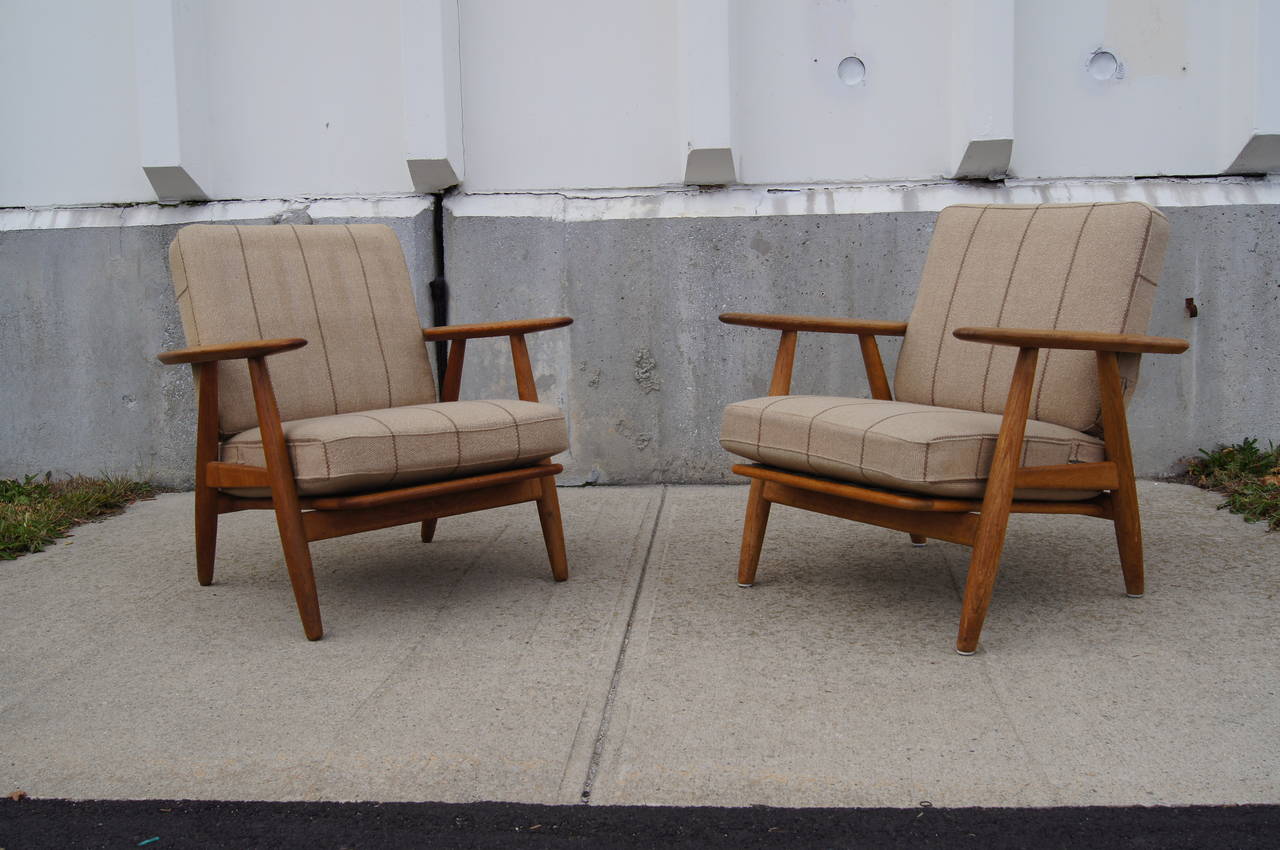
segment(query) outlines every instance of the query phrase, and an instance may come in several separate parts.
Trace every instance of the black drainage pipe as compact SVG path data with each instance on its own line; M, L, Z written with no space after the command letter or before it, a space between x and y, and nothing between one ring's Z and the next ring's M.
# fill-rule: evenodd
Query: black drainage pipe
M449 320L448 313L449 291L445 275L444 214L444 192L433 193L433 239L435 267L435 275L429 284L430 309L432 327L446 326ZM438 382L437 386L442 388L446 367L448 343L442 340L435 341L435 353Z

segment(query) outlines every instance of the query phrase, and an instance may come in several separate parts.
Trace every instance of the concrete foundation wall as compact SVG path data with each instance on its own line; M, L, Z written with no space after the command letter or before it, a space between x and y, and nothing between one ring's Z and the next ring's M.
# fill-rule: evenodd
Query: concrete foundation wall
M720 325L715 315L728 310L905 319L909 315L936 211L841 212L807 214L582 219L569 216L457 214L446 218L446 254L454 323L564 314L577 319L572 327L529 337L537 384L544 400L563 406L570 418L571 450L563 458L566 483L729 481L730 458L717 444L720 412L726 402L761 395L767 386L777 333ZM0 230L0 478L52 469L56 474L122 472L181 487L190 483L195 406L188 369L160 367L153 354L184 343L166 269L168 244L179 224ZM1193 349L1183 356L1147 357L1130 421L1138 470L1147 477L1165 474L1198 448L1251 436L1280 439L1280 204L1168 206L1173 233L1150 333L1190 338ZM242 221L386 221L405 245L424 324L433 259L429 205L417 199L390 210L373 204L360 216L330 201L260 210ZM794 392L858 394L867 392L855 340L813 334L801 339ZM499 339L478 341L469 347L462 397L514 396L508 346ZM883 340L886 367L892 372L898 344ZM1184 299L1194 298L1200 317L1187 318Z

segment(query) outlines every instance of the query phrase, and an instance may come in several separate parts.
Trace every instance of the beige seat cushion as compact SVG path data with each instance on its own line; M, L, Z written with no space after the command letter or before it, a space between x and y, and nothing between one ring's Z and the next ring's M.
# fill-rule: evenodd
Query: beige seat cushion
M290 421L282 424L301 495L328 495L412 484L533 464L569 447L565 419L560 410L549 405L515 400L480 400L412 405ZM255 428L233 436L222 444L222 461L262 466L265 462L259 429ZM239 489L228 491L243 496L267 495L264 489Z
M730 452L770 466L915 493L962 498L982 498L1001 421L997 414L880 400L801 395L764 397L732 404L725 409L720 444ZM1057 424L1028 420L1021 464L1033 466L1104 460L1103 442L1093 437ZM1016 498L1069 500L1091 497L1094 493L1075 491L1018 491Z

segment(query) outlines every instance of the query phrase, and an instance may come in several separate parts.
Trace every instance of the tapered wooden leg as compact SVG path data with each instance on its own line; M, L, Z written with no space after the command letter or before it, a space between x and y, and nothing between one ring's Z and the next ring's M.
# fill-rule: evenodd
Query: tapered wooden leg
M197 576L199 585L208 586L212 584L214 573L218 519L216 490L210 487L198 486L195 493L195 533Z
M1120 378L1117 355L1113 352L1098 352L1097 358L1106 453L1107 459L1116 463L1119 485L1111 494L1114 526L1127 595L1140 598L1144 592L1144 570L1141 525L1123 395L1123 388Z
M300 512L296 507L296 500L294 509L290 510L277 502L276 515L283 552L295 599L306 637L310 640L317 640L324 636L312 563Z
M275 514L286 564L305 635L310 640L319 640L323 634L313 569L290 457L287 450L278 409L264 356L248 359L251 386L253 390Z
M1112 493L1112 503L1114 511L1114 526L1127 595L1131 597L1141 597L1144 593L1144 563L1142 533L1137 499L1136 488L1129 482L1130 487L1125 488L1122 475L1122 486Z
M909 534L912 545L919 547L926 546L928 539L925 535Z
M1019 351L987 482L967 578L956 648L957 653L968 655L976 650L994 586L1013 498L1015 473L1019 463L1038 351L1024 348Z
M976 651L981 631L990 602L998 569L1012 500L1005 503L1003 510L996 504L989 509L985 499L970 563L962 606L962 613L956 645L956 651L961 654L968 655Z
M436 529L437 519L433 518L422 521L420 531L422 542L432 542Z
M567 580L568 576L567 559L559 503L554 478L549 476L541 479L542 494L537 501L538 512L547 551L554 579L558 582Z
M200 585L207 586L213 583L218 517L217 508L217 490L207 485L207 473L208 463L218 460L219 440L217 416L218 400L218 372L216 363L193 364L193 375L197 386L198 412L196 439L195 500L195 531L197 578Z
M764 481L754 478L750 485L746 514L744 524L738 573L738 584L742 587L750 587L754 582L772 504L763 498Z

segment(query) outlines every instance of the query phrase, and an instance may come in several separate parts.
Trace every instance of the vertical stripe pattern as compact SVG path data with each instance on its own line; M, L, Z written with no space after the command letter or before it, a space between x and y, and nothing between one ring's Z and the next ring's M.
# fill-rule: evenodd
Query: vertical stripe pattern
M192 225L181 229L170 250L171 270L186 333L191 344L218 344L268 338L299 337L309 340L307 347L271 357L270 369L284 421L436 401L436 393L403 255L394 231L383 225L351 225L258 226ZM223 433L236 433L257 426L245 363L233 362L220 366L220 428Z
M895 398L902 401L993 413L1003 412L1017 349L959 341L951 333L960 326L1047 328L1122 333L1144 333L1150 316L1169 230L1163 214L1146 204L1127 202L1099 204L953 206L940 212L894 379ZM1093 353L1058 350L1039 359L1031 417L1082 431L1096 425L1100 406Z

